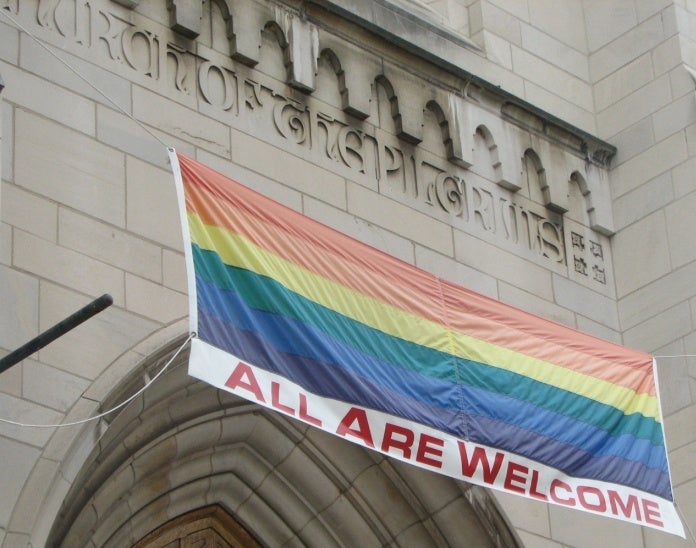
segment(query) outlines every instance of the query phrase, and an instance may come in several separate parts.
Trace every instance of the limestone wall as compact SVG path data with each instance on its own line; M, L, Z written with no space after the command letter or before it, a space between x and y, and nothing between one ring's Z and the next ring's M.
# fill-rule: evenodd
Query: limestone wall
M308 215L406 261L492 297L590 333L659 354L694 353L693 226L694 82L689 70L696 30L695 16L676 2L607 0L305 2L105 0L0 0L0 75L2 79L2 187L0 191L0 348L8 352L102 293L114 296L114 306L0 377L0 418L48 424L90 416L144 358L185 331L186 286L175 194L163 144L173 146ZM0 486L0 545L41 545L102 424L55 431L0 424ZM498 494L496 498L525 546L693 546L634 526ZM658 360L677 500L690 522L696 524L693 454L692 359Z

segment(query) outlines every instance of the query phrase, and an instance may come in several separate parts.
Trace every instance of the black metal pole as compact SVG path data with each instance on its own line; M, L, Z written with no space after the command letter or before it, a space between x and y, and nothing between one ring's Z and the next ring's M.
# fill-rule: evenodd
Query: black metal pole
M42 348L106 308L113 303L113 298L108 294L104 294L73 314L47 330L41 333L36 337L4 357L0 359L0 374L6 370Z

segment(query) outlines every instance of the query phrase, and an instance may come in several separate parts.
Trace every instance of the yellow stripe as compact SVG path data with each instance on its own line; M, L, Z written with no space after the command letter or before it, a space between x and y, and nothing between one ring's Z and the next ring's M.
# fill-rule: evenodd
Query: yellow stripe
M257 246L241 236L216 226L205 225L197 214L188 212L191 240L203 249L215 251L226 264L249 270L276 280L292 291L310 300L387 334L450 354L452 350L449 337L452 333L446 326L410 313L326 279ZM513 372L546 384L572 392L614 407L627 414L638 413L660 421L656 397L645 394L637 394L633 390L526 355L458 332L453 332L458 356Z

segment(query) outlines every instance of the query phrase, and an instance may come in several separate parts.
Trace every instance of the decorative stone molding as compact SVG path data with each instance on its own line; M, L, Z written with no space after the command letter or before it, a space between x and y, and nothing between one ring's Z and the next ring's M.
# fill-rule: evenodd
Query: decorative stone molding
M201 33L202 8L202 4L196 1L192 2L188 0L167 0L167 8L170 13L171 29L189 38L195 38Z

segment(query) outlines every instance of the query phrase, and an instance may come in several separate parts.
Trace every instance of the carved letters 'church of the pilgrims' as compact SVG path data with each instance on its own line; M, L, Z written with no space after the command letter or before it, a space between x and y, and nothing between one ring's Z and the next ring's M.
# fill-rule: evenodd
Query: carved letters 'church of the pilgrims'
M302 213L404 261L487 296L579 330L659 356L657 365L675 497L688 530L696 527L696 10L692 2L677 0L0 0L1 156L0 227L0 355L6 354L103 293L111 293L115 305L0 375L0 418L27 425L75 422L114 408L142 388L180 348L187 335L187 285L176 195L166 144ZM474 486L402 463L218 390L186 375L187 351L178 354L166 372L133 401L101 419L66 427L38 428L0 421L0 546L373 546L682 547L696 544L659 531Z

